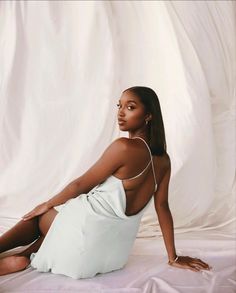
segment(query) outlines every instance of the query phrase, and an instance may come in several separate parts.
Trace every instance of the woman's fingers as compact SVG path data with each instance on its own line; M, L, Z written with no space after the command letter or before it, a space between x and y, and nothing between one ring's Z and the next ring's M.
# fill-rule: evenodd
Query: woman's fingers
M193 262L194 264L198 265L203 269L208 269L209 271L210 267L207 263L206 263L202 261L199 259L194 259Z
M187 263L183 265L180 265L180 267L187 269L189 269L193 271L197 272L201 270L201 267L199 265L192 263Z
M39 205L30 212L23 216L23 219L27 220L40 215L48 211L49 209L47 203L44 203Z
M198 272L199 270L199 268L198 267L191 264L176 264L178 263L174 264L174 266L180 268L185 269L189 269L195 272Z
M24 215L23 218L26 217L27 217L32 213L28 213Z
M24 221L25 220L28 220L36 216L35 212L31 211L33 212L28 213L22 217Z
M29 213L23 216L23 218L24 218L28 217L32 215L32 213Z
M197 265L192 263L189 263L187 266L188 268L195 271L199 271L200 269L201 268Z
M24 216L23 219L24 221L29 220L35 217L35 215L26 215L28 216Z
M32 214L26 214L28 215L24 215L23 218L28 218L32 216Z
M202 270L209 270L213 267L210 267L208 264L197 258L193 258L186 256L180 256L178 260L170 265L181 268L185 269L189 269L193 271L198 272Z

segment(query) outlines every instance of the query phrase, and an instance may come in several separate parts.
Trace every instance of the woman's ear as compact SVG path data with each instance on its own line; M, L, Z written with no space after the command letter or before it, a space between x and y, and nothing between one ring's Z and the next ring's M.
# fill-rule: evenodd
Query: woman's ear
M152 114L148 114L147 116L146 114L146 119L144 120L148 121L151 121L152 119Z

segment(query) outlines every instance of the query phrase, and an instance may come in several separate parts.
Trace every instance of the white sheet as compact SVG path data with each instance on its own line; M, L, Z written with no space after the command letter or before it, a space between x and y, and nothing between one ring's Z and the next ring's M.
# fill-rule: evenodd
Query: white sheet
M194 230L201 240L207 235L209 240L200 245L201 254L209 244L214 252L214 240L210 239L217 234L221 244L229 243L230 248L215 258L220 274L214 275L214 282L220 282L222 273L224 282L235 285L232 281L227 281L231 274L232 266L228 260L232 255L232 249L235 237L236 218L235 195L236 191L235 174L236 150L235 127L235 63L235 1L45 1L0 1L0 79L1 83L0 100L0 131L1 135L0 154L0 229L1 233L13 225L24 214L37 204L56 194L67 184L89 168L113 139L126 133L120 133L116 121L116 103L123 89L135 85L146 85L156 90L160 100L165 126L168 150L172 163L172 172L169 190L169 200L174 219L176 238ZM153 204L144 216L138 235L138 239L157 236L161 234L154 209ZM180 277L188 273L174 270L173 274L184 284L190 279ZM174 290L175 283L170 281L173 291L186 292L184 286ZM193 243L186 238L184 246L192 248ZM35 277L28 277L26 287L31 285ZM8 277L16 287L18 278ZM15 276L25 276L24 272Z
M127 264L124 269L98 275L93 278L87 279L75 280L68 277L46 273L38 273L30 268L24 271L10 275L0 277L0 293L16 292L21 293L25 292L50 293L58 292L107 293L113 292L120 293L180 293L234 293L236 286L236 275L235 262L236 260L235 241L229 240L224 240L220 237L213 234L195 232L176 236L176 243L179 248L178 253L182 255L194 255L209 263L213 267L211 271L194 272L189 270L184 270L172 267L168 265L162 238L137 238Z

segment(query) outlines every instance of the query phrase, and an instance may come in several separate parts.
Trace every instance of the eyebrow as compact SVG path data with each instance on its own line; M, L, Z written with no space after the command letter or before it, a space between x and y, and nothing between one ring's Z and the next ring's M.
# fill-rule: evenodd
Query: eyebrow
M136 104L138 103L134 100L129 100L126 102L132 102ZM119 101L120 103L120 100Z

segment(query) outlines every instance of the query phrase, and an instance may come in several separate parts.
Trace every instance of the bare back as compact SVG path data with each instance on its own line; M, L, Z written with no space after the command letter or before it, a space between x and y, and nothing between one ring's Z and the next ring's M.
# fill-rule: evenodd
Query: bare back
M126 163L116 171L113 175L122 181L123 185L126 195L126 206L125 215L130 216L135 215L145 207L151 198L154 193L155 189L155 183L154 174L156 179L157 185L162 179L169 165L169 158L167 154L162 156L152 156L153 164L153 170L152 168L152 164L150 164L150 154L148 149L144 142L139 139L127 139L127 150L125 160ZM129 178L141 172L142 174L136 178Z

